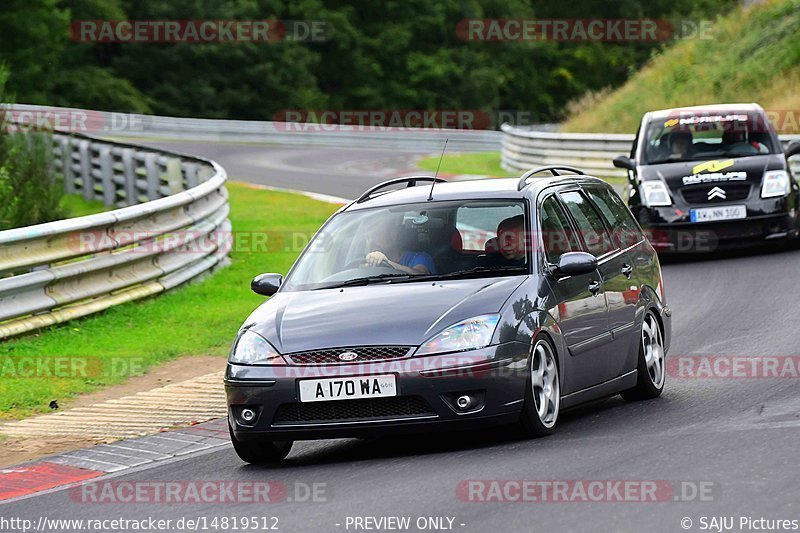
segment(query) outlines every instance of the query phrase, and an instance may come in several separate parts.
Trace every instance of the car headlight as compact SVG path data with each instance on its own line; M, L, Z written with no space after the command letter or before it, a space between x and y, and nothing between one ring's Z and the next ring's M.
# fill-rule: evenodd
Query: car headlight
M258 334L250 330L245 330L235 341L229 358L229 362L239 364L264 365L283 365L286 363L281 356L268 341Z
M671 197L665 183L659 180L653 180L649 181L641 181L642 195L645 206L655 207L662 206L668 206L672 205Z
M500 314L489 314L475 317L465 320L450 326L434 336L420 346L414 355L427 355L477 349L490 345L493 334L500 319Z
M761 197L766 198L784 196L790 192L791 187L789 174L783 170L774 170L765 172L762 180Z

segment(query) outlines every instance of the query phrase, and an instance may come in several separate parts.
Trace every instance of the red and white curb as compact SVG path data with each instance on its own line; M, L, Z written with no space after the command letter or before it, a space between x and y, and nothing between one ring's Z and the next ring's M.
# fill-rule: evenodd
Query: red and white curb
M131 468L167 460L180 456L230 445L226 419L222 418L185 428L78 450L56 455L37 461L0 469L0 503L43 491L84 481Z

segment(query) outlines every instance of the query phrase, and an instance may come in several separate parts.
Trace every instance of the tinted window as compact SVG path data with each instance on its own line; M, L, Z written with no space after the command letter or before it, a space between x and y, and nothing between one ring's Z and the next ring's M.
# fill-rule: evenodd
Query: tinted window
M585 189L590 199L602 214L612 231L612 236L616 245L622 248L627 248L636 244L644 238L639 227L628 209L617 195L612 191L605 188L593 187Z
M602 220L596 211L587 199L582 193L576 191L572 192L562 193L561 197L567 209L573 217L585 244L588 252L598 257L616 248L606 230Z
M571 251L580 251L580 246L574 233L571 228L566 215L558 203L555 197L551 196L544 201L541 208L541 223L542 239L547 260L551 263L557 264L562 254Z

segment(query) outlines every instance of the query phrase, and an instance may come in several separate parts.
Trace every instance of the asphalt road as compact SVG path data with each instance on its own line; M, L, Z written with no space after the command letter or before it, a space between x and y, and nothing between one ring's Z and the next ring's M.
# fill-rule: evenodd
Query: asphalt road
M352 199L356 198L370 186L400 175L421 174L432 174L415 170L415 159L431 154L392 149L309 147L281 146L258 144L207 143L191 142L145 141L138 144L155 146L187 154L207 157L219 162L233 179L270 186L300 190Z
M34 496L0 507L0 516L37 519L42 514L52 518L156 518L256 516L277 517L280 532L364 531L346 526L348 517L410 516L413 524L420 517L454 517L453 530L466 532L567 531L685 531L680 522L686 517L694 521L688 531L701 531L701 517L734 517L737 532L740 517L800 520L800 470L797 453L800 434L800 390L797 379L700 379L671 377L661 399L629 404L616 397L563 415L558 433L542 440L520 441L501 431L369 440L318 441L297 443L287 461L277 469L245 466L230 448L185 457L147 469L128 471L115 480L199 480L280 481L289 485L323 483L326 501L211 505L103 504L75 503L64 490ZM797 280L798 250L664 265L666 290L673 313L673 342L669 356L710 355L786 356L800 354L800 334L796 311L800 290ZM638 503L490 503L461 501L456 491L461 480L665 480L687 487L712 486L710 501ZM233 176L299 188L301 175L314 176L308 185L323 193L345 195L364 178L354 175L336 188L339 172L328 174L322 161L345 162L348 155L334 150L321 155L293 149L247 149L217 145L202 152L222 162ZM283 165L301 161L304 171L272 174L276 161ZM372 159L380 159L379 152L358 152Z

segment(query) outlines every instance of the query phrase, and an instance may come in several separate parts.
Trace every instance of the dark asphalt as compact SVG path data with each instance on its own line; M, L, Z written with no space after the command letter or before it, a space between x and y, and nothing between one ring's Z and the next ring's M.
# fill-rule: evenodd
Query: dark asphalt
M277 187L301 190L352 199L356 198L370 186L400 175L433 173L416 171L414 161L430 153L357 147L349 148L279 146L260 144L205 143L197 142L145 141L138 144L155 146L187 154L203 156L219 162L233 179ZM438 150L433 145L432 152Z
M272 469L246 466L227 448L124 474L116 480L278 480L292 487L297 483L326 483L327 502L288 502L272 504L178 505L132 504L124 505L75 503L64 490L0 506L0 517L116 518L226 516L277 516L281 532L356 531L345 527L347 516L410 516L413 524L418 517L438 516L455 517L453 530L466 532L567 531L684 531L680 521L686 516L694 522L689 531L701 531L701 517L734 516L737 524L740 517L800 520L800 470L797 451L800 438L800 389L798 379L683 379L668 377L665 393L659 399L641 403L626 403L617 397L563 415L558 433L542 440L519 441L501 431L371 440L316 441L298 443L284 465ZM790 251L664 265L668 301L673 310L673 342L669 355L799 355L800 349L797 307L799 251ZM713 483L713 501L636 503L468 503L457 498L458 482L471 479L584 480L659 480ZM255 149L216 145L195 148L226 165L231 176L300 189L301 175L314 176L309 186L319 192L348 196L362 176L340 181L339 173L324 173L327 164L344 163L350 155L336 151L313 152L291 149ZM277 164L289 166L296 160L311 171L272 173ZM380 158L381 152L357 152L358 157Z

